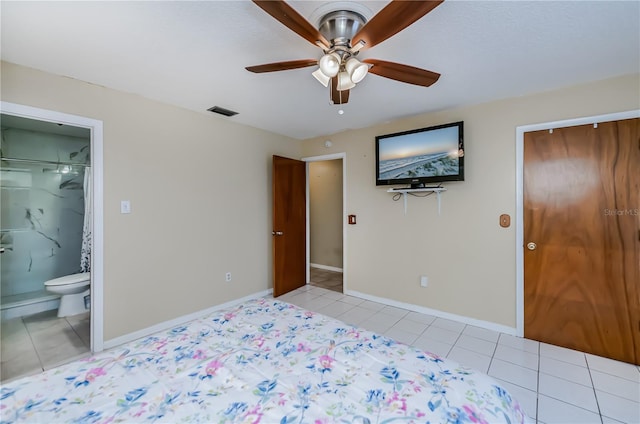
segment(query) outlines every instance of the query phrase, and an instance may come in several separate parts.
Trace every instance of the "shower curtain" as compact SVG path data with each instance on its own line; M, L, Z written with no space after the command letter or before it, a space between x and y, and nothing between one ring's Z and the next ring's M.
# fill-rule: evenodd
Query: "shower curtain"
M90 272L91 266L92 224L92 207L91 184L91 167L87 166L85 169L84 180L84 215L83 232L82 239L80 272Z

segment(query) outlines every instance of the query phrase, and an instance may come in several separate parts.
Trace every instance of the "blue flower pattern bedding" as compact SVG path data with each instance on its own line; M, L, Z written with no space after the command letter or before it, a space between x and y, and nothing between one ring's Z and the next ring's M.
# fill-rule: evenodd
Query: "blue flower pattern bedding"
M517 401L490 377L433 354L416 349L376 334L274 299L260 298L220 311L165 332L159 333L40 374L24 378L2 386L0 397L0 422L58 423L177 422L293 424L297 423L523 423L527 418Z

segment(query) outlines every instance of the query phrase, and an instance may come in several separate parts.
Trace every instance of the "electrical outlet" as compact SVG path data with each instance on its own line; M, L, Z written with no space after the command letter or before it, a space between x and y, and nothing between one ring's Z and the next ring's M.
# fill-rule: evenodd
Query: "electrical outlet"
M231 282L232 280L232 276L231 272L227 272L225 275L225 281L227 282Z
M420 283L421 287L428 287L428 277L423 275L423 276L420 277Z

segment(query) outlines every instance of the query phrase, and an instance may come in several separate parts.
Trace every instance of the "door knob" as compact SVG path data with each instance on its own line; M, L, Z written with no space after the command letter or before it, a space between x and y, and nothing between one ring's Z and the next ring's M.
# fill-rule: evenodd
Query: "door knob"
M536 249L537 247L536 243L532 242L528 242L530 243L527 243L527 248L532 251Z
M272 235L277 236L282 236L283 234L283 232L281 231L272 231Z
M5 252L5 248L4 247L0 247L0 254Z

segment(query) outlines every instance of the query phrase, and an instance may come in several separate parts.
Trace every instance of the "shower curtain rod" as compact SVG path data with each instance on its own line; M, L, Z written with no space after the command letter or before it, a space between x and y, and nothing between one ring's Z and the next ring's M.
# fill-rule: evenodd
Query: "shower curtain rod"
M15 158L14 158L1 157L0 160L5 161L9 161L26 163L37 164L43 164L58 165L71 166L90 167L90 164L86 164L66 162L40 160L36 160Z

